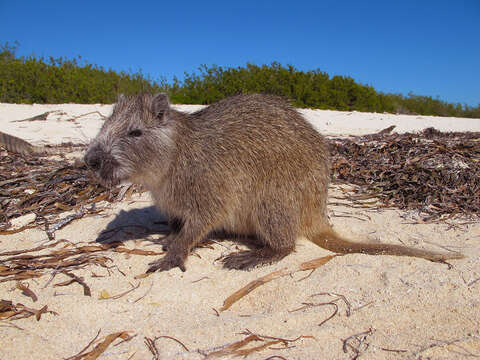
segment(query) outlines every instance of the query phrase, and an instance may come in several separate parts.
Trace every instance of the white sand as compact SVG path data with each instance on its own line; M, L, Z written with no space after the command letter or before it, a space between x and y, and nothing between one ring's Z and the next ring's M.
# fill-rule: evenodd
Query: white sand
M36 144L57 144L63 142L86 143L97 134L103 122L101 116L96 111L105 116L109 115L112 109L112 105L49 104L21 105L0 103L0 117L1 131L17 136ZM432 126L441 131L480 131L480 119L458 118L411 115L401 115L323 110L300 109L301 113L324 135L333 136L361 135L374 133L393 125L397 126L393 132L401 133L418 131ZM205 107L200 105L173 105L178 111L193 112ZM45 121L18 122L15 120L21 120L45 113L52 112ZM74 121L69 120L78 116Z
M218 316L212 308L219 310L225 298L252 280L284 267L293 268L299 263L330 254L305 240L300 240L296 251L279 263L248 272L224 270L215 259L235 249L237 243L227 242L195 251L199 256L190 255L185 274L176 269L138 280L133 277L143 272L155 257L106 253L125 275L113 268L110 274L103 268L95 266L73 272L83 277L92 290L92 297L83 296L82 286L52 287L57 283L70 279L60 274L47 286L50 276L26 281L39 298L35 303L16 289L13 282L0 283L0 298L38 309L45 305L60 315L44 314L38 323L33 317L10 322L24 329L10 327L8 322L0 321L0 359L61 359L77 354L102 329L100 338L115 332L128 331L137 335L132 340L107 349L101 359L152 359L143 339L167 334L181 341L191 350L186 351L172 339L161 339L156 342L162 359L204 359L197 349L208 350L245 338L239 333L247 329L258 334L291 339L304 335L315 336L292 343L287 350L278 344L249 356L254 360L276 355L289 359L351 359L354 353L344 354L341 339L372 329L363 346L361 359L459 359L480 356L480 281L474 282L480 275L480 223L452 226L448 224L408 224L408 213L393 209L375 212L343 206L331 206L330 211L332 223L339 232L353 239L385 242L438 250L442 247L463 251L467 259L451 261L453 268L419 259L384 256L351 255L335 258L303 280L308 271L277 279L258 288ZM0 104L0 130L36 143L86 142L96 134L102 122L98 113L81 117L72 122L67 119L94 111L109 115L111 105L22 105ZM416 131L432 126L442 131L480 131L480 120L330 111L300 110L322 133L339 136L373 133L394 124L397 132ZM148 195L144 194L129 201L114 204L105 216L91 216L73 222L56 233L56 238L79 243L93 241L113 220L116 227L130 223L152 225L157 218ZM48 241L44 231L33 229L0 238L0 252L37 246ZM337 301L340 313L324 324L317 326L335 310L332 305L313 307L293 312L307 302L320 303L335 299L327 295L311 297L322 292L342 294L351 303L352 313L347 318L345 302ZM127 247L161 251L151 240L157 235L144 239L142 233L134 233L126 243ZM47 121L11 122L54 110L64 111L65 115L51 114ZM98 300L102 291L115 295L129 289L132 283L139 288L116 300ZM335 217L346 212L362 219ZM192 110L191 105L178 108ZM92 277L93 273L105 277ZM338 187L331 192L338 194Z

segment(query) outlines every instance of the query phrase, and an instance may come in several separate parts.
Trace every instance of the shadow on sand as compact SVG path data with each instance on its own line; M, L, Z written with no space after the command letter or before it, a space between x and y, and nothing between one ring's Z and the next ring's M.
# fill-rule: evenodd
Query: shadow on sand
M130 240L143 239L151 241L153 239L148 239L149 235L164 235L168 234L169 230L166 216L162 214L153 206L139 209L134 209L126 211L122 210L106 227L105 229L101 231L96 240L96 242L103 243L118 241L124 242Z

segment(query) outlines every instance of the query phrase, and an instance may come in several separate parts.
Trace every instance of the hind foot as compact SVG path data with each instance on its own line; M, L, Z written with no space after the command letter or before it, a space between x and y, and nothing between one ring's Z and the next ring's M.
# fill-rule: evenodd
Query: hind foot
M243 251L241 252L237 252L226 256L222 261L225 268L230 269L236 269L245 270L253 268L259 265L260 259L253 255L253 251Z
M270 264L276 262L280 260L287 255L291 251L288 251L277 253L269 249L259 249L261 250L243 251L234 253L226 256L222 261L225 268L230 269L247 270L252 269L258 266Z

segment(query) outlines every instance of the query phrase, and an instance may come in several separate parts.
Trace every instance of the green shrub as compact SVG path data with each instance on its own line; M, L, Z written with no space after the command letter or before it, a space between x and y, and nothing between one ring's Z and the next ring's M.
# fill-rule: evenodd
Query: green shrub
M157 92L167 90L160 83L151 81L140 73L133 73L117 72L84 62L79 57L71 60L60 58L56 59L51 57L47 59L33 57L15 57L16 47L7 44L0 48L0 102L29 103L113 103L119 93L130 94L145 91Z
M72 59L54 58L18 57L15 53L18 43L12 46L7 43L0 47L0 102L21 103L114 103L119 93L128 94L143 92L168 92L173 103L186 104L210 104L228 96L243 93L266 93L279 95L289 98L295 106L300 107L354 111L383 112L446 116L480 117L480 106L472 107L448 103L428 96L388 94L377 92L373 87L356 83L352 77L335 76L331 77L321 70L301 71L290 65L284 66L276 62L269 65L257 65L248 63L245 67L225 68L214 65L209 67L205 65L200 66L197 73L186 73L183 82L175 78L170 84L164 79L154 81L140 72L118 72L85 62L80 57Z

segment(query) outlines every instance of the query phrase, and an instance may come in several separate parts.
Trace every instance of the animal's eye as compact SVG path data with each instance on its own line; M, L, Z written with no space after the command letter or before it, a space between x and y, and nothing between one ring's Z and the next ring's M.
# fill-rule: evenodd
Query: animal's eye
M133 129L135 130L131 130L128 134L128 136L133 137L140 137L142 134L142 130L138 129Z

